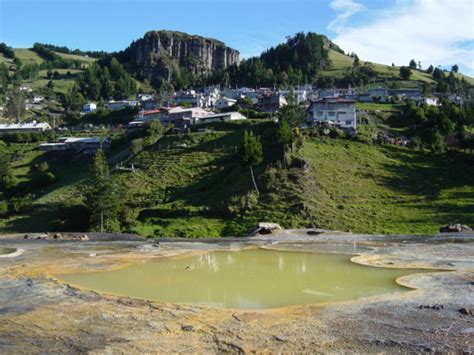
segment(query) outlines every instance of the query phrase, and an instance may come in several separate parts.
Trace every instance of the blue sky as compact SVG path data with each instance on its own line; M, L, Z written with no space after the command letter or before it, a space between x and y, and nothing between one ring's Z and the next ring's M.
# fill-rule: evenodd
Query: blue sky
M243 58L258 54L263 50L284 41L285 37L300 31L312 31L325 34L347 51L355 51L361 58L375 62L403 64L414 58L425 64L441 65L447 67L455 63L459 64L464 72L474 75L474 0L173 0L0 0L0 40L14 47L29 47L35 42L49 43L87 50L104 50L111 51L123 49L133 40L142 36L146 31L156 29L171 29L220 39L230 46L239 50Z

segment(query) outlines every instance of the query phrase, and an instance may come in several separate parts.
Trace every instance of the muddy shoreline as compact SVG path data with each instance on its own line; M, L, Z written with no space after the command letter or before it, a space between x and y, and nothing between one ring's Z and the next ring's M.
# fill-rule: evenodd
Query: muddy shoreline
M128 352L138 353L161 352L362 352L472 352L474 348L474 316L468 312L474 310L474 235L400 236L376 236L329 232L309 235L306 230L288 230L276 235L255 237L196 240L171 239L149 240L130 235L88 234L89 241L23 239L25 234L0 236L0 248L16 248L24 251L14 257L0 258L0 352ZM237 250L247 246L355 255L353 262L380 267L445 269L453 272L437 272L405 276L399 282L415 290L401 293L368 297L352 301L318 305L294 306L275 310L243 311L145 301L76 289L56 281L49 275L80 270L103 270L162 256L183 255L217 249Z

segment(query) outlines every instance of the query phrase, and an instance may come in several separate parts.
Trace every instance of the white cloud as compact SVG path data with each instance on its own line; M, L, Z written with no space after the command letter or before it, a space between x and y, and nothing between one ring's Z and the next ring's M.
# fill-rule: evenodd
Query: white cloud
M328 29L333 31L337 33L341 32L344 28L347 22L350 17L358 12L365 10L364 6L351 0L332 0L329 6L334 10L341 13L332 21L328 24Z
M426 68L429 64L447 66L457 63L466 74L474 75L474 0L414 0L412 1L398 1L396 8L379 12L374 20L368 23L357 26L344 27L334 40L343 49L350 52L355 52L363 59L386 64L406 65L411 58L421 61Z

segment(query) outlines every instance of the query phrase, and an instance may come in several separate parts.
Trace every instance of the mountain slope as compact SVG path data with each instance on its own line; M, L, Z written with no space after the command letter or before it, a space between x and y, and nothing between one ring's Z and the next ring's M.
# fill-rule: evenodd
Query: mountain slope
M124 230L147 236L213 237L245 234L257 221L270 221L279 223L288 228L315 226L362 233L431 234L436 232L440 226L454 222L474 224L474 176L472 172L472 158L462 152L439 156L402 147L375 145L342 139L307 137L303 149L297 154L309 164L309 171L302 170L297 160L290 169L280 169L277 162L281 157L281 147L274 143L274 126L272 122L248 121L248 122L213 125L214 131L167 136L153 146L146 149L129 160L138 169L134 172L114 172L114 179L126 194L121 200L126 206ZM22 215L13 216L0 222L0 232L25 232L34 230L77 230L85 227L79 187L87 176L86 163L82 161L49 164L59 180L46 189L31 209ZM262 193L257 202L246 196L253 191L249 170L240 165L238 150L244 129L251 129L261 136L264 147L265 162L256 168L257 183ZM14 167L15 174L23 184L28 182L30 169L45 159L44 154L32 148ZM239 215L230 212L230 208L248 208Z
M323 75L338 78L342 78L347 71L351 69L353 61L353 58L340 52L330 49L329 52L329 58L331 61L331 65L329 69L324 70ZM370 62L361 61L361 64L367 63L371 63L374 69L382 79L399 79L399 73L400 67L396 66L391 66ZM433 76L423 71L413 70L410 80L413 81L418 81L430 83L434 83ZM464 78L470 85L474 85L474 78L461 73L455 73L455 76L460 79Z

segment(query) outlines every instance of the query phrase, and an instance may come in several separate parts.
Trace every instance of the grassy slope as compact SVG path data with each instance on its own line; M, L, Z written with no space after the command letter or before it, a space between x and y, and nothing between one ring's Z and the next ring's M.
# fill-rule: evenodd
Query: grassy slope
M329 57L332 62L332 67L322 73L327 76L333 76L337 78L342 77L347 70L351 68L353 59L350 57L330 49L329 53ZM397 79L398 81L400 67L396 66L392 67L387 65L372 63L375 69L380 75L382 79ZM413 70L411 80L418 81L423 81L431 83L434 82L431 75L421 71ZM474 78L458 73L454 75L460 78L463 77L472 85L474 85ZM405 87L407 83L403 83Z
M55 52L54 53L61 57L66 59L77 60L83 62L87 64L91 64L95 62L97 60L94 58L88 57L80 55L69 54L65 53Z
M73 86L75 77L84 70L78 69L53 69L61 75L58 79L53 79L54 87L54 92L60 94L66 94ZM44 60L37 53L30 49L22 48L15 48L14 51L16 56L25 64L41 64ZM49 81L46 76L46 70L40 71L38 79L31 81L25 81L24 84L29 86L34 90L44 89ZM95 61L95 59L83 56L67 54L55 52L58 55L64 58L78 60L84 63L84 67L89 65ZM0 54L0 63L13 64L13 61L6 58ZM71 77L65 77L67 72L72 73Z
M276 221L287 227L303 227L314 225L326 228L365 233L408 233L423 234L436 232L441 225L454 222L474 224L474 170L463 157L440 157L399 147L371 145L344 140L322 139L307 140L300 154L312 167L307 174L295 168L289 170L273 191L264 191L263 166L257 168L258 183L263 193L258 207L240 218L228 216L226 208L231 196L244 194L252 189L249 171L240 165L236 149L245 128L253 123L244 124L209 133L194 133L183 136L168 136L154 146L142 152L131 160L139 170L135 172L115 172L114 179L128 192L124 202L132 206L143 206L135 222L127 230L146 236L216 237L222 235L244 234L256 221ZM79 186L87 176L87 162L80 160L66 162L62 160L50 164L59 181L39 192L33 209L28 214L0 222L0 232L18 231L71 230L71 224L63 223L70 212L80 204ZM27 181L30 166L44 159L44 155L28 145L23 159L15 164L14 171L19 181ZM279 152L267 147L265 151L267 161L275 158ZM266 141L268 128L253 126Z
M378 146L340 140L327 140L321 142L313 141L307 142L301 154L312 166L311 172L305 179L302 198L309 207L317 225L329 228L348 230L367 233L435 233L441 225L456 222L474 224L474 178L473 169L468 161L463 162L461 158L454 162L450 158L438 157L426 153L393 146Z
M15 56L19 58L22 62L26 64L30 64L34 63L39 64L43 62L44 60L37 53L30 49L24 48L16 48L12 50L14 50Z

